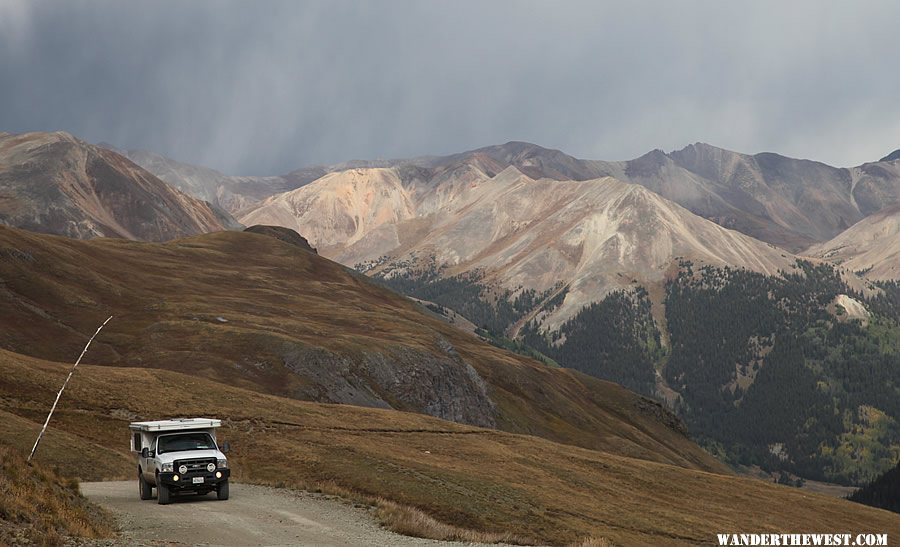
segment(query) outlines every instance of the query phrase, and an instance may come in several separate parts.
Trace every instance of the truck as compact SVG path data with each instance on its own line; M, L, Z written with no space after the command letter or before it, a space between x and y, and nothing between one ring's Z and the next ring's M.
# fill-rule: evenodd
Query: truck
M216 429L221 426L221 420L206 418L180 418L168 420L133 422L129 424L131 435L131 451L136 454L139 491L140 500L151 500L154 487L157 491L157 500L160 505L170 504L172 494L190 494L205 495L215 490L218 500L228 500L230 470L226 456L229 447L227 441L220 449L216 437Z

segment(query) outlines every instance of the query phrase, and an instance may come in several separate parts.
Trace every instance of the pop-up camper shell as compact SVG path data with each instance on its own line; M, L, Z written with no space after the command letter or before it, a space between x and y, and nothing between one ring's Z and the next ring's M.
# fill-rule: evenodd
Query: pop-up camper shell
M167 432L196 430L208 432L218 445L215 429L221 427L221 420L204 418L188 418L186 419L176 419L130 423L128 428L132 431L131 442L131 451L140 453L143 447L150 447L158 434Z

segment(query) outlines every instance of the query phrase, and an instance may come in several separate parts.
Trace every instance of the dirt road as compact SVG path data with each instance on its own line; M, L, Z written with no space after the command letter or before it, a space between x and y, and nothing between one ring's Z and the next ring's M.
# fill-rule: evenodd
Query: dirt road
M139 501L136 481L84 483L80 484L82 493L91 500L110 509L115 515L122 531L122 541L127 544L171 542L193 545L388 545L395 546L430 545L461 545L457 543L435 542L398 535L380 528L368 511L325 496L295 492L288 490L232 483L230 500L219 502L214 495L174 498L172 505L160 506L155 500Z

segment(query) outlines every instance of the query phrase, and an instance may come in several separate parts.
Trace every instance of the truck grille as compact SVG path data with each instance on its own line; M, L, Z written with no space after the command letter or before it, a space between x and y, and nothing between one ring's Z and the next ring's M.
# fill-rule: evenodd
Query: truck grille
M203 459L192 459L176 460L174 463L174 469L177 471L182 464L188 467L187 475L198 473L207 473L207 465L210 463L216 464L216 458L205 458Z

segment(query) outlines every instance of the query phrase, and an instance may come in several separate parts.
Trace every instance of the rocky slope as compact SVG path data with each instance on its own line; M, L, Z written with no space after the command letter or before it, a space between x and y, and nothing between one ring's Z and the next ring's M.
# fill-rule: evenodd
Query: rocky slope
M700 142L670 153L655 150L637 159L623 162L587 162L595 171L644 186L703 217L761 240L795 251L831 238L862 218L900 200L900 168L890 161L871 163L852 168L837 168L818 162L790 158L770 153L752 155L737 153Z
M0 135L0 224L19 227L38 232L59 234L77 238L110 237L158 241L224 229L234 224L232 217L213 209L210 205L173 188L122 156L107 149L88 144L66 133L59 132Z
M405 171L399 168L357 169L331 174L300 189L270 198L240 219L245 223L266 223L287 226L305 234L321 253L349 265L361 264L368 272L385 276L418 275L426 268L447 276L483 271L485 280L515 292L522 287L544 293L561 283L568 287L564 303L547 320L555 326L611 290L630 286L636 280L646 283L660 282L677 257L715 265L731 265L771 274L791 267L794 258L788 253L712 223L638 185L627 184L608 177L585 181L533 179L511 166L493 175L491 161L439 171Z
M900 204L882 210L862 220L828 242L816 245L805 251L808 255L839 263L843 268L857 272L864 272L867 278L879 280L900 279Z
M570 178L582 179L605 175L642 185L697 214L724 226L797 252L812 242L821 242L831 238L861 219L889 205L900 202L900 163L893 156L852 168L836 168L820 162L791 158L771 153L743 154L700 143L669 153L656 150L630 161L612 162L576 160L578 168L568 171ZM536 154L542 157L558 155L554 150Z

